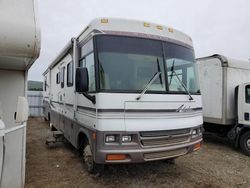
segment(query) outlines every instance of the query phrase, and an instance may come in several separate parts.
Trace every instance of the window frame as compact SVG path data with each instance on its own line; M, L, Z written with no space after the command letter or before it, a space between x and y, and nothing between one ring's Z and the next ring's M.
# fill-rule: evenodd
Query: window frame
M93 53L94 60L94 64L95 80L95 87L94 91L88 91L88 93L94 93L92 94L99 92L98 87L97 88L99 81L98 83L97 74L97 65L98 59L96 57L95 41L95 37L92 37L87 40L82 42L81 42L79 47L80 49L80 58L76 66L79 67L80 67L80 62L85 59L85 65L84 63L82 67L86 67L86 57ZM82 49L85 48L86 50Z
M73 61L72 61L68 63L66 67L67 67L67 70L66 73L67 71L66 75L67 74L66 78L67 76L67 87L72 87L74 84L74 68ZM71 71L71 76L72 82L69 82L69 75L70 77L69 72L69 66L72 66Z

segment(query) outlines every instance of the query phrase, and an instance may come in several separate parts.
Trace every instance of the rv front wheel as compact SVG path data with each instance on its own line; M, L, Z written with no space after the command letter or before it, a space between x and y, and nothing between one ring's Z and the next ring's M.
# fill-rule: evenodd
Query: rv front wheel
M98 164L94 162L94 158L93 157L91 148L89 144L86 144L84 148L83 157L84 163L86 168L88 172L92 174L99 175L101 174L104 168L104 165L102 164Z
M243 133L240 138L240 147L243 152L247 155L250 156L250 131L246 131L248 132Z

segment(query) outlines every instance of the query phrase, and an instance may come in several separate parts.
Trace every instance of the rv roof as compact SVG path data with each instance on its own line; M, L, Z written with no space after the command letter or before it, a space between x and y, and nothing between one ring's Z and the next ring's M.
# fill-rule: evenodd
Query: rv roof
M110 34L130 36L134 36L146 38L151 38L161 40L170 40L180 42L187 45L192 47L192 39L187 35L182 32L172 28L157 24L153 23L146 22L134 20L120 19L111 18L107 19L103 19L99 18L100 19L94 19L80 34L77 38L79 42L83 41L87 37L88 37L91 32L96 31L103 34ZM69 50L72 45L70 40L69 42L59 54L54 61L50 64L48 68L43 74L43 75L47 73L48 69L52 68L54 66L61 60Z
M220 60L221 62L221 66L234 68L243 69L249 69L250 71L250 61L237 60L232 58L226 57L222 55L218 54L213 54L215 55L199 58L195 59L198 60L202 60L215 58Z
M182 32L172 28L157 24L153 23L146 22L134 20L122 19L117 19L114 18L110 19L94 19L89 25L79 36L79 41L83 40L87 35L89 31L97 30L103 33L111 33L123 35L129 35L132 33L135 35L143 37L158 36L158 39L161 39L161 37L179 41L189 45L190 46L192 46L192 42L191 38Z

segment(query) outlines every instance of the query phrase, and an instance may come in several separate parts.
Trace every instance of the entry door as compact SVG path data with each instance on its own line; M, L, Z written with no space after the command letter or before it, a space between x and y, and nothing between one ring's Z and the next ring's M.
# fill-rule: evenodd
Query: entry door
M65 87L66 83L65 82L66 78L65 73L65 66L62 66L60 70L60 83L61 81L60 85L59 98L60 112L59 123L59 127L62 132L64 132L65 128L65 117L64 119L65 111Z

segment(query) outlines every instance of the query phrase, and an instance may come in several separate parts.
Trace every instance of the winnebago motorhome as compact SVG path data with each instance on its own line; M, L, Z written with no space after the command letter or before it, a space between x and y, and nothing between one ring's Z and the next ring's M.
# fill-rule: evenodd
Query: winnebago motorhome
M65 138L75 147L83 151L83 158L89 172L95 173L102 169L103 164L116 163L133 163L175 158L199 149L202 138L201 128L203 123L202 116L201 96L199 90L194 52L191 38L183 33L174 29L155 24L137 21L118 19L95 19L77 38L73 38L52 63L44 73L44 95L45 117L49 119L52 127L62 132Z
M1 0L0 3L0 79L0 188L19 188L24 187L25 179L26 128L26 121L28 117L28 104L25 97L26 95L27 81L27 72L39 54L40 48L40 30L37 21L37 15L35 10L36 6L34 0Z
M250 123L249 119L250 107L250 61L243 61L227 58L221 55L215 55L197 59L199 74L202 97L204 121L206 131L222 133L235 143L235 145L240 147L244 153L250 156Z

